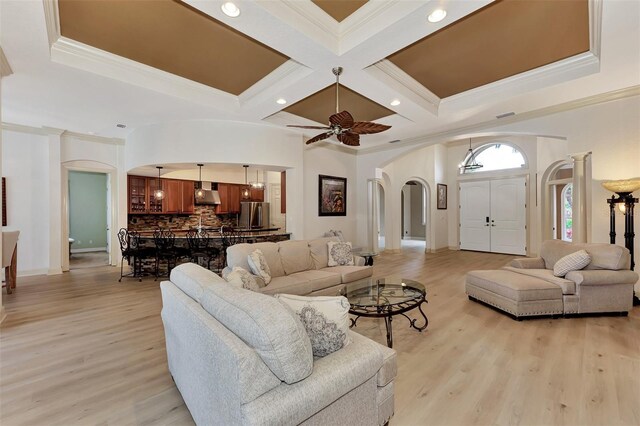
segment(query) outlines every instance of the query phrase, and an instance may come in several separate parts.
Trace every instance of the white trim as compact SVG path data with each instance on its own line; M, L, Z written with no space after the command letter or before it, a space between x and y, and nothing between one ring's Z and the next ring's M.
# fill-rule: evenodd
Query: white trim
M6 57L2 48L0 46L0 77L4 78L14 73Z
M443 99L441 103L441 108L456 110L481 104L493 99L497 96L503 97L511 97L596 73L600 71L600 59L591 52L585 52L574 56L525 72L490 83Z
M238 98L241 106L256 104L269 101L276 97L276 94L281 92L289 87L294 83L312 74L313 70L291 59L290 59L240 94ZM279 108L284 108L284 105Z
M595 56L599 58L601 53L601 41L602 19L602 14L603 0L589 0L589 18L590 50Z
M633 86L587 97L530 111L500 119L493 119L483 122L469 125L446 131L433 133L413 138L406 139L399 143L379 145L374 147L357 150L357 155L364 155L377 152L392 150L402 147L416 146L444 142L448 142L454 138L462 138L467 135L486 129L519 122L580 108L593 105L640 95L640 85Z
M363 70L374 78L389 86L395 91L404 96L428 111L437 116L440 102L440 98L417 81L400 68L388 60L385 59Z
M71 249L71 253L73 254L78 253L99 252L104 252L108 254L107 249L107 247L98 247L96 248L85 248Z
M119 138L112 138L75 132L69 131L65 131L62 135L63 138L74 138L81 139L87 141L112 145L124 145L126 140Z
M37 127L5 122L1 122L1 130L16 132L41 135L57 134L64 138L75 138L97 143L101 143L115 145L124 145L126 140L119 138L113 138L87 134L43 126L41 127Z
M49 134L43 127L36 127L17 124L11 123L2 122L1 126L2 130L15 132L33 134L42 135L44 136Z
M46 268L41 268L41 269L21 270L23 271L18 270L17 273L17 277L24 277L40 275L48 275L48 271L50 271Z
M50 47L57 41L61 34L60 28L59 13L59 9L58 0L43 0L43 4L48 41Z
M233 106L225 109L235 112L239 111L239 97L205 85L134 61L61 36L51 47L51 57L52 61L137 86L204 105L218 108L222 105Z

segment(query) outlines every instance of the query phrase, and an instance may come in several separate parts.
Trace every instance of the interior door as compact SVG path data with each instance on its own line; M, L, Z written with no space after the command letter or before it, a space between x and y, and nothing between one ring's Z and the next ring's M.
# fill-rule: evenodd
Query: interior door
M282 189L281 184L270 184L269 187L270 202L271 216L271 221L273 226L285 230L285 217L281 211Z
M466 250L487 251L491 251L491 237L490 216L491 212L490 203L490 191L491 189L489 181L481 181L477 182L460 182L460 249Z
M526 255L526 186L525 177L519 178L491 180L491 227L491 252Z

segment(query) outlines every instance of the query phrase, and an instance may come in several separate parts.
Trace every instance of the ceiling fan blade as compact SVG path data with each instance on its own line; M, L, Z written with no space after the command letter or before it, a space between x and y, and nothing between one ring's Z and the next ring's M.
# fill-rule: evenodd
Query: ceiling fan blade
M382 132L388 130L392 126L384 125L372 122L356 122L351 126L350 131L356 134L369 134Z
M306 142L306 144L310 144L316 142L330 137L333 133L334 132L327 132L320 134L310 139Z
M306 129L323 129L321 130L328 129L326 130L330 129L330 127L324 126L313 126L295 125L287 125L287 127L301 128Z
M353 126L354 120L351 114L347 111L342 111L342 112L331 115L329 119L331 125L337 125L343 128L349 128Z
M360 135L349 132L344 132L344 133L337 135L338 140L344 144L350 146L358 146L360 145L359 140L359 136Z

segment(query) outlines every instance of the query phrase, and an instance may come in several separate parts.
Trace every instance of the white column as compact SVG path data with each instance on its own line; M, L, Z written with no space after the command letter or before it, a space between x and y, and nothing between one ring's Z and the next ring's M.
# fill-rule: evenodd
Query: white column
M586 165L587 159L591 152L572 154L570 156L573 162L572 219L572 242L581 243L587 242L587 176Z
M374 253L379 251L378 237L379 231L379 200L378 194L379 192L377 179L368 179L367 183L368 191L368 230L367 247L371 249Z
M4 53L0 46L0 84L3 78L12 74L12 70ZM6 314L2 299L2 290L0 286L0 324L6 318ZM0 176L2 176L2 131L0 127ZM2 234L0 231L0 261L2 258ZM2 209L2 197L0 197L0 212ZM0 118L1 116L1 107L0 109Z
M61 136L64 130L52 128L44 128L47 132L48 136L49 160L49 180L48 184L49 206L49 219L48 223L49 233L49 256L48 275L58 274L62 274L62 261L61 250L68 250L68 241L62 243L62 191L61 168Z

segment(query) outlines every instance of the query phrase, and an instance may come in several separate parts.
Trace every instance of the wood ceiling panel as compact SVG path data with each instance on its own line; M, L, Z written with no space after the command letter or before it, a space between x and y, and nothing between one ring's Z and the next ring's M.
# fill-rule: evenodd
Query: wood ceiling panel
M589 13L587 0L542 1L522 0L502 0L497 1L388 57L389 60L439 97L444 98L579 54L589 50Z
M288 60L289 58L179 1L165 0L146 1L142 0L117 1L113 0L90 1L84 0L59 0L61 35L109 52L232 94L238 95Z
M329 117L336 112L335 85L334 84L286 108L284 111L303 117L322 124L328 124ZM386 116L394 114L394 112L351 90L341 85L340 84L339 95L339 105L341 111L346 110L350 112L356 121L374 121Z
M369 1L367 0L311 0L315 4L337 21L340 22L349 16Z

